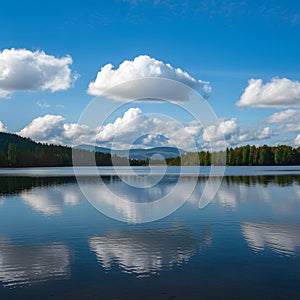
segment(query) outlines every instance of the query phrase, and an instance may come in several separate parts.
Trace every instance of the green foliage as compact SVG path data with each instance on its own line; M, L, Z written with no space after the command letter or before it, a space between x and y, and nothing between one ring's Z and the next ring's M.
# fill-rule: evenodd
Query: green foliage
M17 148L15 144L10 143L9 145L8 143L7 157L10 165L15 166L17 162Z
M226 160L226 165L236 166L243 165L300 165L300 147L293 149L292 147L283 145L272 147L265 145L259 147L247 145L242 147L230 148L226 148L226 153L222 152L215 152L213 153L202 151L198 153L199 159L199 164L205 166L212 165L224 165ZM191 157L194 157L195 153L187 153L175 158L167 158L167 165L196 165Z
M278 146L275 151L274 160L277 166L278 165L284 165L288 164L289 165L295 163L296 158L297 154L296 150L289 146L287 146L281 145L283 146Z
M250 145L248 145L242 148L242 164L245 165L249 165L250 159Z
M5 168L8 164L8 161L6 156L0 148L0 166L5 166Z
M0 133L0 167L47 167L72 166L72 148L70 147L50 144L50 145L35 142L29 139L18 136L18 135L6 133ZM86 150L76 149L78 157L81 157L82 165L86 166L90 164L91 157L95 159L97 166L111 166L112 164L111 155L107 153L93 152ZM144 165L148 164L148 160L129 160L134 165ZM116 157L115 161L120 165L124 165L127 163L127 159L123 157Z
M179 166L180 165L200 165L204 166L215 165L287 165L300 165L300 147L295 149L289 146L283 145L272 147L266 145L259 147L246 145L248 146L232 148L227 148L225 152L217 152L211 153L207 151L203 151L196 153L185 153L180 156L166 159L167 165ZM52 145L37 143L31 140L14 134L0 133L0 167L41 167L64 166L72 166L72 148L64 146ZM86 150L76 149L78 155L81 159L83 165L87 166L94 156L97 166L112 166L112 158L110 154L98 152L93 152ZM136 160L132 159L128 162L134 166L145 165L149 165L149 160ZM114 164L121 165L125 165L128 163L127 158L114 156ZM158 161L153 164L161 164Z

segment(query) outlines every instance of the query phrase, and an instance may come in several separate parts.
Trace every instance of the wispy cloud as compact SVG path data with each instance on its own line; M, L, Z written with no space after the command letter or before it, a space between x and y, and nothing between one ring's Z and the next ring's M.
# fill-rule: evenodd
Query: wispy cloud
M124 2L131 5L131 13L134 13L135 9L139 9L143 6L148 8L157 9L164 9L165 12L164 19L170 19L175 16L179 18L197 17L201 16L211 20L221 17L226 18L229 22L233 18L239 18L240 19L244 17L260 18L272 22L272 20L294 26L298 25L300 22L300 6L296 5L290 6L289 3L277 0L263 1L256 1L246 0L242 1L236 0L205 0L201 1L195 0L183 0L185 1L177 0L120 0L116 2Z
M35 104L40 108L49 108L51 107L62 108L66 107L62 104L59 104L51 105L48 103L40 101L39 101Z
M49 108L50 106L51 105L44 102L39 102L39 101L36 103L38 107L43 108Z

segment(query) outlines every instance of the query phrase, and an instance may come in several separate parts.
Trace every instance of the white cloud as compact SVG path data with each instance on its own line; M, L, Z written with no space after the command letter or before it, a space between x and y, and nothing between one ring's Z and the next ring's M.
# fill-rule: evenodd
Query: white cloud
M57 58L51 55L47 55L44 51L37 51L33 52L25 49L6 49L0 52L0 98L4 98L17 91L25 91L48 90L54 92L68 89L77 78L78 74L72 74L70 67L69 67L72 63L72 58L69 56L65 56L61 58Z
M300 134L298 134L294 141L294 143L296 146L300 146Z
M271 127L265 127L261 129L256 132L256 139L260 140L265 139L267 139L271 137L272 136L272 132L270 128Z
M256 127L250 128L242 127L238 126L236 118L232 118L231 120L221 119L219 124L215 124L213 125L207 126L203 132L203 138L204 142L213 144L215 146L226 146L237 145L237 144L251 141L260 140L266 139L271 137L272 135L271 129L269 127L259 128L254 128Z
M0 122L0 132L7 132L7 129L1 121Z
M267 118L266 123L274 124L279 123L299 122L300 122L300 110L291 109L287 109L273 114L269 117Z
M219 125L211 125L204 129L203 136L204 141L218 141L224 139L228 140L229 139L230 139L233 133L237 132L238 127L235 118L230 119L232 120L225 120L221 121Z
M287 109L273 114L269 117L266 119L266 123L273 124L278 124L277 131L278 132L282 133L295 132L299 132L300 130L300 110L291 109Z
M64 123L65 118L59 115L48 115L36 118L29 124L22 129L18 134L24 137L29 137L36 141L40 142L58 144L68 145L72 145L74 140L75 145L85 143L93 143L96 137L97 129L91 129L86 125L74 123Z
M218 125L212 125L207 127L204 132L200 123L196 121L184 122L178 122L174 120L163 118L158 114L146 114L139 108L130 108L125 112L123 116L119 117L112 122L96 128L91 128L87 125L74 123L67 123L62 115L46 115L35 119L16 134L41 142L66 145L92 144L96 142L99 145L116 149L123 149L162 146L177 147L184 150L191 151L195 151L202 148L206 150L211 148L209 144L211 143L215 146L230 146L257 140L261 140L269 138L273 135L269 127L260 128L252 127L240 127L235 118L227 120L222 118Z
M240 99L236 104L239 106L270 107L280 108L285 107L300 107L300 82L291 80L286 78L276 78L272 78L270 82L264 84L262 79L250 79L246 88Z
M298 122L296 123L284 123L279 126L278 126L277 130L279 130L277 131L283 133L294 132L299 132L300 130L300 123Z
M147 142L150 147L149 141L151 140L155 143L150 146L158 146L158 142L162 146L170 146L185 149L192 149L197 141L202 130L199 123L195 122L189 122L183 123L170 120L164 120L155 115L149 115L145 114L138 108L131 108L125 112L123 116L118 118L112 123L110 123L102 127L97 137L97 142L101 143L106 142L110 143L113 142L114 144L113 148L120 149L127 149L131 147L134 142L136 147L143 146L137 142Z
M59 135L63 129L63 121L65 120L63 116L57 115L49 115L49 114L42 117L35 118L35 119L18 133L20 135L25 137L29 137L37 141L50 141L55 137Z
M123 136L125 133L136 132L138 126L142 124L140 123L139 125L136 119L139 118L143 117L143 120L138 120L144 122L147 118L143 116L142 111L138 108L130 108L124 113L123 117L120 117L115 120L114 123L109 123L102 128L104 129L101 130L97 136L97 140L101 142L102 141L106 141L110 140L119 136Z
M152 80L136 80L139 79L154 78L159 79L164 78L178 81L193 89L197 89L202 92L204 96L207 96L211 90L209 83L201 80L197 80L190 75L179 68L175 68L168 64L145 55L140 55L132 61L126 60L120 64L117 69L112 69L115 67L111 64L107 64L101 68L97 75L96 80L90 83L88 89L88 94L96 96L107 96L112 99L120 101L139 98L163 98L168 100L181 101L188 100L190 90L180 85L174 85L174 83L164 81ZM119 85L129 81L133 81L123 85Z
M137 136L143 138L138 141L149 143L151 139L155 142L152 146L158 146L157 142L161 143L160 146L176 146L184 150L195 151L195 147L200 148L210 149L210 142L214 147L229 146L256 140L261 140L270 138L273 134L270 127L259 128L253 127L240 127L235 118L228 120L224 119L219 122L221 123L207 126L204 131L199 122L194 121L188 122L180 122L163 120L155 116L145 114L138 108L132 108L125 112L123 117L118 118L113 122L102 127L97 137L97 142L110 142L114 139L114 148L125 149L132 146L129 141L135 142ZM144 146L138 144L135 146Z

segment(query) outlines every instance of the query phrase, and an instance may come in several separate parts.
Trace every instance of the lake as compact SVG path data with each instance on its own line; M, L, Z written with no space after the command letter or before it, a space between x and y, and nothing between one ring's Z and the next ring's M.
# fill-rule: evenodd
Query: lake
M210 172L210 167L201 167L199 172L194 167L188 167L181 171L176 167L168 167L165 174L159 178L162 168L157 166L149 177L149 168L135 167L133 176L126 168L98 168L97 172L102 176L100 184L92 168L80 168L80 187L71 168L0 169L0 299L208 299L300 299L300 166L284 167L227 167L222 182L216 172L211 178L211 189L219 187L212 200L205 202L200 196L206 186ZM153 210L158 217L165 212L173 212L160 219L150 222L148 210ZM156 202L176 187L176 193L156 208ZM104 209L124 222L113 219L95 209ZM95 202L87 200L81 189L83 185ZM183 199L191 187L193 182L193 191L187 200ZM147 210L139 208L141 203L150 204ZM105 192L104 186L113 193ZM120 204L119 197L125 201Z

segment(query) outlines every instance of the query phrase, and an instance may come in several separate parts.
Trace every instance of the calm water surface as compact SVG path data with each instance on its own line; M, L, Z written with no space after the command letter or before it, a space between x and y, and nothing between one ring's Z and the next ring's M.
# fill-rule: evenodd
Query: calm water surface
M154 222L137 224L143 212L129 203L153 201L170 191L178 181L177 169L172 167L159 183L150 189L139 189L127 186L110 168L103 169L103 182L118 195L127 198L129 205L120 205L116 199L107 196L91 175L85 177L90 190L126 218L127 223L116 221L101 214L84 198L70 168L0 170L0 299L194 299L300 299L300 167L262 168L255 167L249 168L227 168L220 188L214 199L204 209L199 209L199 195L206 183L209 170L204 168L198 178L195 192L177 211L165 218ZM144 176L148 168L136 168L138 175L131 179L136 182L152 180ZM189 185L190 177L186 176L181 183L183 191ZM89 169L83 169L84 175L89 175ZM189 169L187 175L194 173Z

